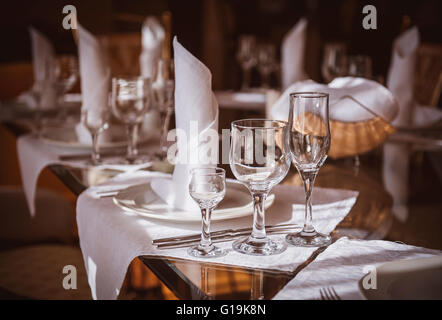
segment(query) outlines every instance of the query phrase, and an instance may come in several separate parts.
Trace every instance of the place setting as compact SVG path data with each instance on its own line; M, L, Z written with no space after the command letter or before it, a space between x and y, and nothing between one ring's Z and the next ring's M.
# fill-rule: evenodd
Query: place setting
M432 42L437 19L420 20L422 11L428 16L435 8L430 2L406 7L400 14L384 3L382 15L389 23L364 18L374 5L362 9L340 0L333 6L264 1L244 6L226 1L206 1L198 6L170 1L135 5L116 0L111 6L100 5L100 21L73 4L56 10L68 16L57 29L44 6L27 15L40 18L22 28L27 38L11 27L11 44L2 54L10 62L0 65L0 79L10 79L0 91L0 140L3 153L0 180L0 276L0 298L60 299L127 300L139 299L230 300L233 313L234 300L251 299L258 306L277 305L279 300L441 300L442 244L438 235L441 177L438 136L441 119L440 47ZM196 315L190 304L181 309L165 308L179 314ZM28 45L28 56L20 51ZM228 310L220 307L212 315ZM380 38L374 51L373 39Z

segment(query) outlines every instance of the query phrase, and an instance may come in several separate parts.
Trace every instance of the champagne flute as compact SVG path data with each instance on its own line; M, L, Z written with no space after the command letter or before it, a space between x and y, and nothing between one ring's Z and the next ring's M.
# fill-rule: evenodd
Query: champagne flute
M73 88L79 77L78 60L75 56L71 55L61 55L57 57L55 64L55 87L59 105L60 109L58 116L60 120L65 120L66 116L66 108L62 105L63 99L63 95Z
M306 196L305 215L305 221L303 229L297 233L291 233L286 236L286 241L291 244L298 246L306 246L310 247L330 245L331 240L330 236L322 234L316 231L312 223L312 203L311 199L314 182L320 168L326 159L329 150L330 144L329 111L329 95L325 93L311 92L290 93L289 132L289 149L293 164L295 165L303 181Z
M113 115L119 120L126 125L128 139L128 143L126 159L128 163L132 164L138 162L138 151L137 147L138 131L139 125L143 120L145 115L149 110L151 106L151 82L149 78L135 77L131 78L112 78L112 89L111 102Z
M270 74L277 68L276 55L276 50L274 45L268 44L263 44L258 47L258 69L260 73L262 80L262 88L270 88Z
M230 157L230 166L235 177L248 188L252 195L254 210L252 234L248 237L233 242L233 249L244 254L255 255L271 255L283 252L287 246L284 241L277 239L271 239L266 236L265 223L265 200L272 187L279 183L286 175L290 166L290 160L287 148L287 123L283 121L278 121L262 119L247 119L232 122Z
M91 134L92 138L92 145L91 162L93 165L97 165L101 163L98 140L99 136L104 130L108 129L108 125L109 113L107 108L96 110L90 110L86 109L82 110L81 115L81 121Z
M228 252L213 245L210 236L210 221L212 212L225 196L225 170L221 168L211 167L202 167L200 168L195 168L190 171L191 177L189 188L190 195L199 206L201 210L202 218L202 227L201 240L199 244L188 249L188 254L192 256L203 258L208 258L217 257L225 255Z
M243 80L241 90L246 90L250 88L251 78L251 69L257 64L256 51L256 41L254 36L250 35L242 35L239 39L239 45L237 55L236 57L241 66L243 73Z
M174 109L174 89L175 85L174 78L173 61L169 61L161 59L158 60L154 78L152 85L152 91L155 103L158 109L160 116L160 122L162 127L160 141L160 149L157 155L161 160L165 158L167 154L167 137L170 119Z

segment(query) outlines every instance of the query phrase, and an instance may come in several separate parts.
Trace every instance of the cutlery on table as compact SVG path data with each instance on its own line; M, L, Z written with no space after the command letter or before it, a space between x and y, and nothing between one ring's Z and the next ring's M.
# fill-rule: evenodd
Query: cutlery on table
M324 287L326 288L321 288L320 291L321 300L341 300L341 299L334 288L332 287Z
M196 243L200 240L201 236L200 234L195 234L191 235L177 237L173 237L157 239L153 240L152 243L154 245L159 249L170 248L174 248L185 247ZM229 241L236 237L249 235L253 228L249 228L221 230L217 231L211 233L211 238L213 242L222 242ZM266 232L270 234L282 233L296 229L302 228L301 226L296 224L283 224L279 225L270 226L266 227Z

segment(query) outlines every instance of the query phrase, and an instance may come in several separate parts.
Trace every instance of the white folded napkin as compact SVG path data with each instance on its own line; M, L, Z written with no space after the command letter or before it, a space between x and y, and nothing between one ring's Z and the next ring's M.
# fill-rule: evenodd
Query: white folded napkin
M81 86L82 96L82 110L87 110L98 117L101 110L109 108L109 112L111 112L108 104L110 79L111 73L106 51L102 43L88 31L78 23L78 52L80 67ZM82 143L91 145L92 141L91 134L82 123L78 123L76 129L78 140ZM99 143L111 140L110 133L105 131L99 136Z
M282 67L281 71L282 79L282 86L284 90L295 82L307 79L307 76L304 70L304 58L306 42L306 38L307 20L303 17L285 36L282 42L281 53L281 63Z
M152 239L201 233L201 223L165 222L146 218L134 212L126 211L116 205L111 198L97 198L97 192L119 189L133 185L141 184L166 176L151 172L138 172L129 174L122 174L103 184L89 189L80 195L77 202L77 219L80 244L93 297L97 299L115 299L118 294L129 264L135 257L143 255L168 257L208 262L207 259L195 258L188 255L186 248L164 249L156 249L151 243ZM264 257L244 255L231 250L232 241L216 244L231 251L225 256L211 259L211 263L240 266L256 269L265 269L291 272L308 259L317 248L303 248L291 246L282 254ZM348 213L354 204L359 193L352 191L315 188L313 192L313 221L318 230L325 233L331 232L335 227ZM266 210L266 224L271 225L283 223L302 223L304 218L304 189L299 187L280 185L274 188L271 193L275 194L275 200L272 206ZM222 221L213 221L211 225L212 231L234 228L252 227L252 214L246 217ZM272 235L281 239L285 235Z
M39 102L41 110L50 109L54 107L56 102L56 91L53 85L56 58L55 57L55 51L52 45L45 35L44 35L33 27L30 27L29 30L32 47L32 57L34 77L34 82L33 86L30 90L23 93L18 97L18 101L25 103L30 109L36 109Z
M153 16L149 16L144 20L142 28L142 51L140 57L140 64L141 74L143 77L152 78L153 76L157 61L161 58L162 49L165 38L165 32L164 28L158 20Z
M61 164L76 168L86 168L90 167L89 163L89 159L66 161L61 161L58 157L65 155L84 154L86 150L78 149L62 148L49 145L40 139L31 134L20 136L17 141L17 150L21 176L23 186L25 195L30 213L33 217L35 214L35 192L38 178L42 170L46 167L53 164ZM98 169L107 169L130 172L138 170L142 168L150 166L149 162L141 165L119 165L105 164L95 167Z
M347 238L341 238L331 245L323 252L319 254L317 258L291 280L273 299L280 300L321 299L320 294L320 288L333 287L341 299L349 299L354 300L363 299L358 287L359 280L365 276L372 268L391 261L422 258L438 255L442 255L441 251L423 248L386 241L376 240L367 241L361 240L351 240Z
M337 78L327 85L317 83L311 80L301 81L292 85L287 89L270 109L270 117L274 119L283 120L287 120L290 106L290 94L294 92L323 92L329 94L329 113L330 119L345 122L351 122L366 121L378 116L387 121L393 120L396 115L398 109L397 102L392 94L384 87L377 82L362 78L347 77Z
M175 110L176 130L177 134L184 133L186 137L178 141L178 151L172 180L157 179L152 184L153 190L167 203L172 207L185 210L198 210L197 205L189 195L188 188L190 177L190 169L193 167L212 164L216 166L218 159L218 104L211 88L211 74L209 69L182 46L175 37L173 41L175 70ZM209 147L212 152L212 158L200 158ZM216 132L216 137L210 134Z
M420 43L419 34L417 27L413 27L402 34L394 41L390 67L387 79L387 86L396 97L399 103L399 111L397 116L392 123L396 126L404 128L417 127L424 127L442 120L442 113L439 109L420 106L416 105L414 98L414 88L415 68L418 48ZM408 144L386 143L384 147L383 158L383 177L385 188L393 196L393 211L396 217L401 221L405 221L408 216L408 193L409 159L411 150L411 146Z

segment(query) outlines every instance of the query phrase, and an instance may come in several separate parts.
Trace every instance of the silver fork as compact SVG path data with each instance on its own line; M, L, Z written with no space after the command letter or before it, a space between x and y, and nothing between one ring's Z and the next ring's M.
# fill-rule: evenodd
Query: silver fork
M333 287L326 287L320 289L320 295L322 300L341 300L341 299Z

